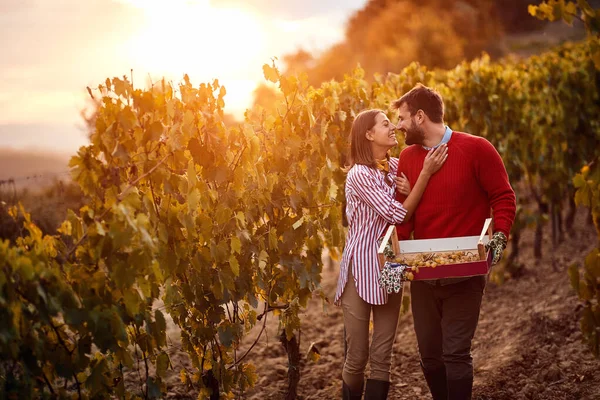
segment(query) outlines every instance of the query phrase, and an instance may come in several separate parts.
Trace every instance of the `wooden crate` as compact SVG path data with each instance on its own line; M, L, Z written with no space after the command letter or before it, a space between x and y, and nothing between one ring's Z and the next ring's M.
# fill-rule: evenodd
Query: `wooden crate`
M387 258L383 254L387 243L391 240L392 249L396 257L395 263L398 258L402 258L406 260L420 258L434 254L440 258L444 254L460 252L470 252L474 259L473 261L442 264L432 267L419 267L418 271L412 270L413 280L430 280L443 278L466 277L487 274L491 265L491 252L485 250L485 244L490 240L492 235L491 218L487 218L485 222L480 235L449 238L414 240L398 241L396 230L394 225L389 227L378 250L378 257L382 268Z

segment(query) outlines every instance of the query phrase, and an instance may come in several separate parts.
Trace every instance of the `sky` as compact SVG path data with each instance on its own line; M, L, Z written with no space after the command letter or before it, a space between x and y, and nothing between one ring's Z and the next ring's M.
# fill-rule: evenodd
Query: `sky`
M343 39L345 23L353 12L363 7L367 0L30 0L0 0L0 148L31 149L71 154L87 142L80 111L88 104L86 86L96 87L108 77L129 75L132 68L134 85L142 86L150 79L157 81L162 77L178 83L186 72L195 86L218 79L227 88L226 111L240 118L251 103L253 89L263 80L262 65L300 48L317 53Z

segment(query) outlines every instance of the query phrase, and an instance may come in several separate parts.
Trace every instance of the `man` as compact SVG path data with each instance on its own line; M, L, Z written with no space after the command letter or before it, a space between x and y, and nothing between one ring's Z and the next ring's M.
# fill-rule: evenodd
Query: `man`
M444 166L432 177L412 220L397 226L399 240L407 240L412 232L415 240L479 235L486 219L493 212L494 235L489 245L493 253L493 264L498 262L505 247L516 212L516 201L502 159L494 147L484 138L452 130L443 123L444 105L441 96L430 88L419 84L392 104L398 113L398 129L404 133L407 146L401 153L397 175L405 175L409 182L415 182L422 167L424 159L429 149L447 143L449 156ZM466 278L453 278L430 281L415 281L411 283L411 304L422 369L434 400L456 400L471 399L473 376L471 345L478 321L481 303L486 281L486 275ZM404 179L397 176L396 181L400 187Z

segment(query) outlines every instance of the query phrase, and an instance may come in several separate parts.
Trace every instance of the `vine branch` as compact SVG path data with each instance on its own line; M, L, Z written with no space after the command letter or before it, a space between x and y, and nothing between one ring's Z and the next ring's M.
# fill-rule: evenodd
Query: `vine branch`
M247 351L233 364L227 368L227 370L231 370L237 366L242 362L255 346L258 342L259 340L266 328L267 318L265 313L265 317L263 323L263 325L257 337L253 343ZM268 303L265 303L265 308L268 308Z

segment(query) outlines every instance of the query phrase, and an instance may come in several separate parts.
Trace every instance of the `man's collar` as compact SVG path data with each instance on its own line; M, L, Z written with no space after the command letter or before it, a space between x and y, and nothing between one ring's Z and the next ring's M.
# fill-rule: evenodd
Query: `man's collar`
M451 130L449 126L446 126L445 132L443 137L441 141L436 145L433 147L421 146L424 148L422 149L429 150L434 149L445 143L447 143L450 141L452 134L453 131Z

